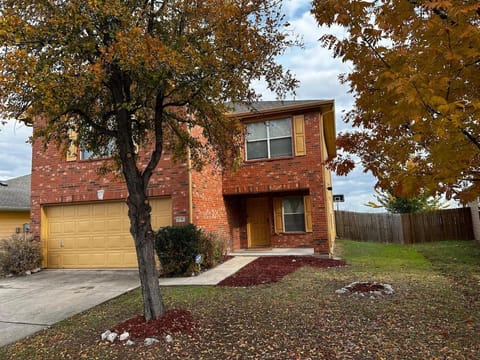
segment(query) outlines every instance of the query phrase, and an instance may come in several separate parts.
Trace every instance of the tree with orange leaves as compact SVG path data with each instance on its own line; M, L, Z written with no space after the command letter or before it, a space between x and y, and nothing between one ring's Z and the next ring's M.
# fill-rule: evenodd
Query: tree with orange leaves
M295 88L296 80L275 61L276 56L298 41L288 39L280 0L205 0L193 1L171 0L112 0L32 1L4 0L0 4L0 38L2 42L0 56L0 114L8 121L15 119L28 124L36 123L33 137L46 143L56 143L66 152L72 142L81 142L83 148L97 155L110 155L123 174L129 194L127 201L132 235L135 242L146 320L158 318L164 311L154 259L154 235L151 224L147 187L166 145L179 157L188 154L200 166L205 159L202 155L214 150L221 160L235 158L238 148L235 140L239 129L235 121L226 117L226 103L251 102L258 98L251 86L252 80L264 77L271 89L281 96ZM188 130L195 126L202 128L204 141L193 137ZM146 162L138 160L137 146L149 155ZM69 136L73 131L77 137Z
M377 186L385 190L393 189L398 196L415 196L426 188L431 194L440 193L466 201L479 196L480 192L480 6L477 0L378 0L366 1L344 0L314 0L312 10L320 25L338 26L344 30L344 35L325 34L321 39L324 46L333 50L334 56L352 64L352 71L341 76L341 81L348 83L355 100L354 108L345 115L345 121L357 129L339 134L338 145L344 152L332 164L340 175L348 173L359 158L366 171L370 171L378 179Z

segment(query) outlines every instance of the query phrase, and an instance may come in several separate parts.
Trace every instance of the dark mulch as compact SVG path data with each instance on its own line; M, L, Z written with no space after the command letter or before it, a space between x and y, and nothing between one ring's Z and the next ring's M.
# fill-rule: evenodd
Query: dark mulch
M273 283L279 281L285 276L295 271L302 266L309 266L319 268L326 268L343 266L347 265L344 261L331 259L325 259L313 256L267 256L260 257L247 265L231 276L225 279L218 284L220 286L245 287Z

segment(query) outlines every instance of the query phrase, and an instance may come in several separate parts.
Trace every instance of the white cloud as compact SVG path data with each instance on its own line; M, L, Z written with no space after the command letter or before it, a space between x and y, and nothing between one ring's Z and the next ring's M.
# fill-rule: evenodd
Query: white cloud
M31 145L27 141L32 132L31 128L17 122L9 121L6 125L0 126L0 180L4 180L23 175L30 174L31 170Z
M294 18L310 10L311 0L284 0L282 6L283 4L283 10L288 17L290 18Z

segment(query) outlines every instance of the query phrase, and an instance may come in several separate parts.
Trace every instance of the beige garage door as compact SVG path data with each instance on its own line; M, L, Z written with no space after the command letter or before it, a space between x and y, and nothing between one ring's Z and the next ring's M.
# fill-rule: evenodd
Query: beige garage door
M45 208L45 216L47 229L46 234L47 268L100 268L137 267L136 253L133 239L129 231L130 224L128 216L128 211L125 202L102 202L96 203L53 206ZM152 226L155 230L162 226L172 225L171 198L151 199L152 211Z

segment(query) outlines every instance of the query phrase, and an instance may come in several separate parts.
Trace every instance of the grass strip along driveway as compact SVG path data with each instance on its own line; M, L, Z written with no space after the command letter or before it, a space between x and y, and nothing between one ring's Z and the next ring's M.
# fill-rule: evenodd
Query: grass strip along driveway
M138 289L84 313L68 319L33 337L0 349L0 359L476 359L480 358L480 244L472 242L446 242L408 246L338 241L337 252L349 265L345 267L319 268L304 266L275 283L246 287L169 287L163 289L166 303L170 309L185 310L191 314L195 324L191 331L172 333L171 342L160 338L161 342L146 348L141 342L131 346L101 341L99 334L141 313L141 299ZM394 294L377 296L350 294L335 294L336 290L355 281L374 281L391 284L394 289Z

